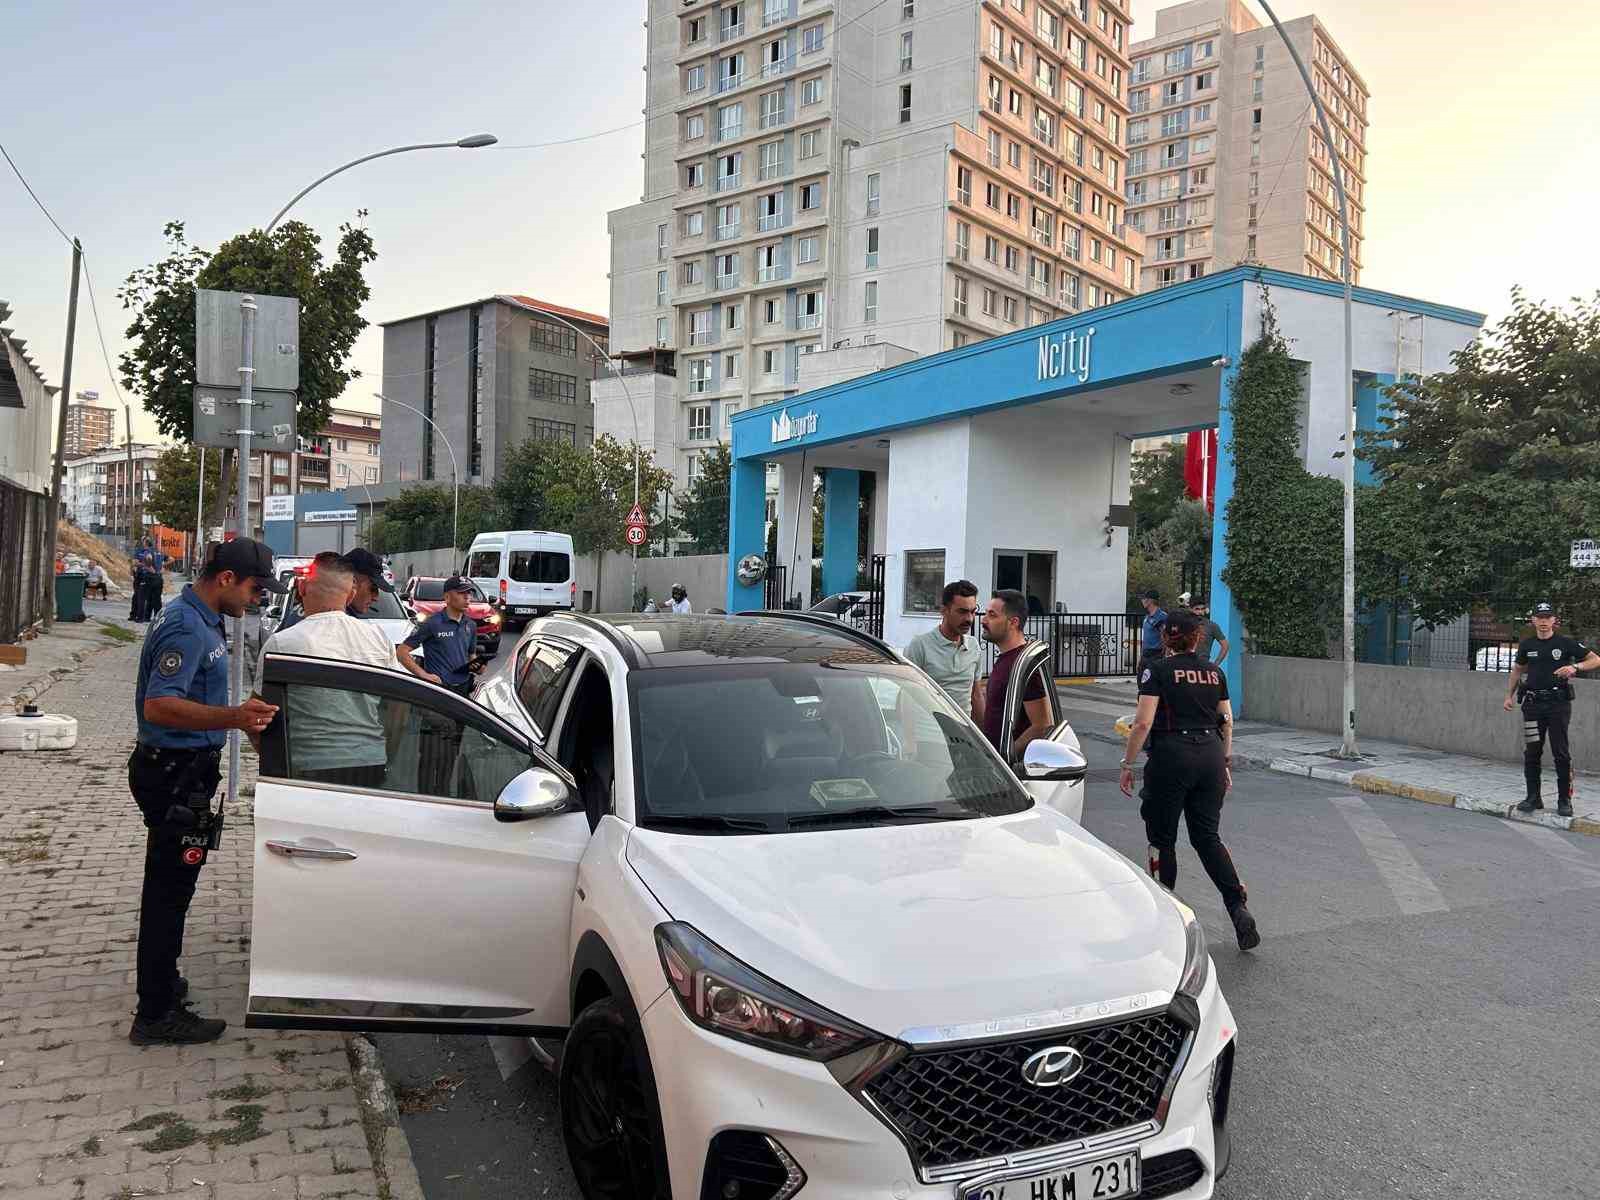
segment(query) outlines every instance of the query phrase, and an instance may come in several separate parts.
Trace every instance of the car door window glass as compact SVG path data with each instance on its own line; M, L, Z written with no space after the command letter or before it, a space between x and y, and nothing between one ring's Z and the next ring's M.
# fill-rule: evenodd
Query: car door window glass
M561 552L524 550L511 552L508 574L511 580L523 583L553 584L566 582L570 575L570 561L567 555Z
M613 720L610 685L602 666L591 659L578 679L562 725L556 757L576 778L591 828L612 808L614 772L614 749Z
M519 700L542 738L547 736L552 727L562 695L570 679L577 656L576 649L545 642L534 643L526 652L518 683Z
M511 779L531 765L527 751L456 716L415 702L348 689L297 684L285 685L286 773L290 780L341 786L370 788L437 798L492 803Z
M491 578L499 576L500 550L485 550L475 552L470 555L466 573L470 576L476 578Z

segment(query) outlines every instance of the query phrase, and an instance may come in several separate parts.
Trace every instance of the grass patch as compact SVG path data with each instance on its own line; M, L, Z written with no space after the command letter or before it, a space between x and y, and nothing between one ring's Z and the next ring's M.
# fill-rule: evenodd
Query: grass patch
M259 1105L244 1104L232 1106L224 1111L223 1116L235 1122L232 1128L208 1134L205 1140L213 1148L224 1145L238 1145L266 1136L261 1127L262 1118L265 1114L265 1109Z
M195 1127L175 1113L161 1112L146 1117L122 1127L122 1132L157 1132L155 1137L140 1144L140 1148L150 1153L162 1153L187 1148L200 1140L201 1135Z
M126 644L137 642L141 640L139 635L120 626L97 618L101 633L116 642Z
M44 861L48 859L49 834L44 832L1 838L0 840L11 844L0 850L0 860L12 865L17 865Z
M399 1113L410 1115L441 1108L464 1082L464 1076L440 1075L426 1085L418 1086L397 1085L394 1089L396 1103Z
M102 1143L97 1134L84 1141L81 1146L81 1150L84 1155L92 1157L96 1157L103 1154Z
M245 1082L226 1089L214 1091L209 1094L211 1098L235 1101L246 1101L258 1099L269 1095L272 1090L255 1084L251 1076L246 1076Z
M273 1057L282 1067L287 1068L291 1066L298 1056L299 1052L294 1050L285 1049L274 1052Z

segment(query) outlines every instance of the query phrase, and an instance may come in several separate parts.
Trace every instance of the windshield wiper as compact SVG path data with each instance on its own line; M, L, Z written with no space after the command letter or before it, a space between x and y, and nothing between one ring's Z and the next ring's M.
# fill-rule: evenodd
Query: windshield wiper
M648 828L683 829L733 833L768 833L774 831L767 823L758 820L744 819L712 814L651 814L642 823Z
M935 806L921 805L892 807L879 805L803 814L788 817L789 828L815 827L824 825L899 820L950 819L965 819L969 814L941 814Z

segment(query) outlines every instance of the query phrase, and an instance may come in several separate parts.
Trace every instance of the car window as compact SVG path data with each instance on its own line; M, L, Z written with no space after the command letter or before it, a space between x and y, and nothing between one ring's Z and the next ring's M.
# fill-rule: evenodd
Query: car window
M474 551L469 557L466 570L467 575L480 578L496 577L500 574L499 569L501 553L498 549Z
M444 580L440 579L419 579L415 581L414 597L419 600L432 601L442 600Z
M523 661L519 667L518 698L542 739L552 728L562 695L570 680L577 658L576 648L538 640L525 648Z
M458 717L414 701L331 687L289 683L285 688L286 775L289 779L329 786L367 788L424 796L491 804L511 779L531 765L527 751Z
M1021 811L1032 802L986 746L980 733L919 673L909 668L826 663L728 665L631 674L639 823L670 828L696 818L728 818L754 832L785 833L837 818L858 825L909 819L944 820Z
M511 551L508 575L511 580L524 583L564 583L570 578L570 559L564 552L525 550Z
M1029 723L1026 711L1026 698L1030 692L1037 696L1041 691L1047 703L1048 721L1052 728L1063 719L1061 708L1053 677L1049 671L1050 657L1046 654L1026 675L1025 686L1015 679L1008 686L1008 693L1012 698L1013 707L1011 728L1008 734L1008 743L1014 743L1016 737Z

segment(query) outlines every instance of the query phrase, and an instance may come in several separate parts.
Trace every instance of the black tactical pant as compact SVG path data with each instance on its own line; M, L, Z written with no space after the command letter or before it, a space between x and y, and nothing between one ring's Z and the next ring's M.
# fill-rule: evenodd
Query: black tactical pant
M1545 743L1548 738L1557 777L1558 798L1570 802L1572 783L1568 735L1572 706L1563 688L1554 695L1530 694L1524 698L1522 708L1525 741L1524 768L1527 796L1535 801L1540 797L1542 757Z
M1210 733L1158 735L1152 742L1141 797L1141 816L1145 822L1149 846L1157 852L1159 877L1164 886L1174 888L1177 877L1176 841L1180 816L1186 821L1190 842L1230 913L1247 899L1246 890L1218 833L1225 794L1224 757L1220 738Z
M143 622L146 618L145 613L148 593L145 586L145 573L141 570L137 570L134 574L130 589L130 609L129 620L135 622Z
M210 801L220 781L220 750L161 750L138 746L129 760L129 786L148 830L140 911L136 964L139 1017L158 1020L173 1008L186 917L207 852L210 829Z

